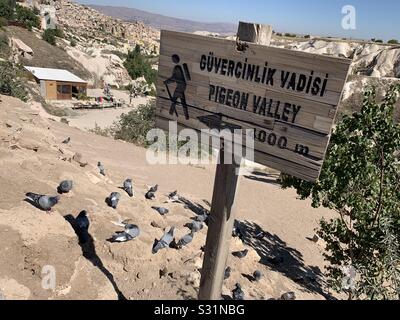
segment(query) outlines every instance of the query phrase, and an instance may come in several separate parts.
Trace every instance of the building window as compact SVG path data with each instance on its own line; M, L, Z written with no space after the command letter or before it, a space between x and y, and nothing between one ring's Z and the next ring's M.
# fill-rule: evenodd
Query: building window
M70 94L72 93L72 89L71 85L57 85L57 93L60 94Z

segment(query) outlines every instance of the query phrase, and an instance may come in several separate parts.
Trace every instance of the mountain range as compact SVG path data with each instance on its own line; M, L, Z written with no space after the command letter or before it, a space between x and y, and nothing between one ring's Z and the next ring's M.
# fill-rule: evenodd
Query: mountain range
M212 33L218 33L222 35L232 35L236 33L237 29L237 25L230 23L210 23L200 22L166 16L152 13L132 8L124 7L93 5L87 5L90 7L108 16L127 21L140 21L148 25L158 29L165 29L175 31L187 32L204 31Z

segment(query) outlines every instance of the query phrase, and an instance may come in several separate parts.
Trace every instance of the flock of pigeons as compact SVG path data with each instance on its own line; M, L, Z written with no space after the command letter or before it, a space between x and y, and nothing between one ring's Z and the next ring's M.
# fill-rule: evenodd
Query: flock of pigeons
M152 253L155 254L160 250L167 248L181 249L191 243L194 237L195 233L203 229L204 224L208 225L208 213L204 208L201 214L197 215L194 220L184 226L188 228L191 232L177 241L174 236L175 227L173 226L158 240L156 239L152 248ZM60 196L70 192L73 188L73 181L69 180L65 180L58 185L57 192L61 195L51 196L33 193L32 192L26 193L26 200L39 209L49 213L52 209L60 200ZM131 219L118 222L112 222L116 225L124 228L124 231L120 231L115 233L110 240L112 242L125 242L130 241L136 238L140 235L140 230L138 226L132 223ZM88 216L87 211L82 210L75 219L73 226L81 244L87 243L90 238L89 231L90 222ZM116 210L121 197L120 192L112 192L105 200L108 206ZM127 178L120 189L125 191L129 197L134 197L134 193L132 179ZM244 293L240 284L236 283L235 288L232 292L232 296L234 300L244 300ZM149 200L155 199L155 195L158 190L158 184L149 188L144 197ZM164 203L181 203L177 190L167 195L169 199ZM163 216L169 214L169 209L164 207L152 206L151 208ZM241 259L246 257L248 253L248 249L241 251L232 252L232 255ZM259 269L253 272L252 281L259 281L263 276ZM240 230L240 228L234 227L231 235L243 239L243 235ZM106 176L105 169L100 161L97 165L100 174ZM231 269L229 266L225 269L224 276L225 280L229 278L231 274ZM69 143L70 137L62 142ZM201 249L204 251L204 245Z

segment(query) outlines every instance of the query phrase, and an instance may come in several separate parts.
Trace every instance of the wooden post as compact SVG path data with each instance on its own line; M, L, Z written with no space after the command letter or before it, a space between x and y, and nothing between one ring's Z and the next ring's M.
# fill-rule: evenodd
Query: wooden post
M217 300L221 299L222 284L224 279L224 272L229 252L229 242L232 236L232 231L235 218L235 197L238 187L238 173L240 166L240 159L236 159L233 164L225 164L225 151L233 151L225 149L230 145L233 145L228 143L219 150L219 163L217 166L210 214L208 228L203 264L201 272L201 279L198 299L203 300ZM264 25L240 22L238 30L238 39L241 41L251 42L264 45L269 45L272 35L272 27Z

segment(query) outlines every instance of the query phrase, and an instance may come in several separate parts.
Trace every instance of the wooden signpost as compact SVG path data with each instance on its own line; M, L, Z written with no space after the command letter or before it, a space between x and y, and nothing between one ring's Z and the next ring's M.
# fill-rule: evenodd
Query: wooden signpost
M218 123L223 127L248 130L254 139L254 161L308 181L316 181L320 173L340 99L350 66L351 60L276 48L268 46L272 35L272 27L240 22L237 41L166 31L161 31L161 42L157 94L156 126L168 131L170 121L177 121L178 129L189 128L199 130L208 129ZM224 164L224 152L220 152L220 160L217 166L199 295L199 299L219 299L234 219L234 203L238 177L236 170L240 165L238 158L234 164ZM225 144L225 148L232 148L232 144Z

